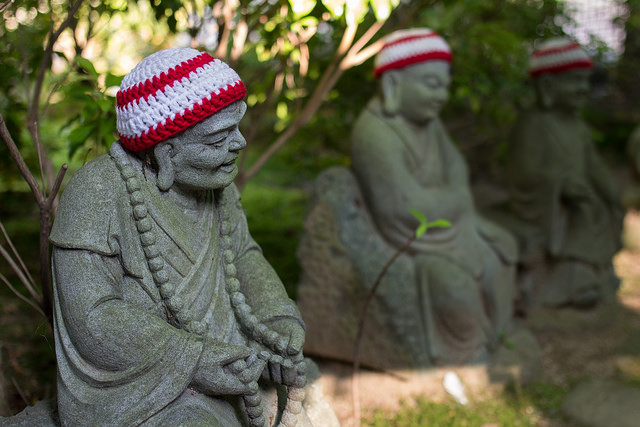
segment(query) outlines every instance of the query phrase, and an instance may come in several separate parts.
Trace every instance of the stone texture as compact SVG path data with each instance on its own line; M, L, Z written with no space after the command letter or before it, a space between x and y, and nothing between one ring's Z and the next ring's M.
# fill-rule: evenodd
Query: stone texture
M371 218L364 207L364 201L352 175L345 167L333 167L324 172L316 179L314 195L310 203L297 255L303 272L298 289L297 302L307 326L307 339L304 350L310 354L348 361L352 361L358 322L367 293L386 262L396 251L377 234ZM391 266L384 277L368 310L360 353L362 366L396 368L429 364L426 350L420 348L418 338L414 334L420 314L417 307L406 303L415 302L415 288L411 259L406 255L401 255Z
M636 427L640 419L640 388L622 384L612 380L593 380L586 381L580 384L567 395L562 407L563 411L568 417L584 426L593 427Z

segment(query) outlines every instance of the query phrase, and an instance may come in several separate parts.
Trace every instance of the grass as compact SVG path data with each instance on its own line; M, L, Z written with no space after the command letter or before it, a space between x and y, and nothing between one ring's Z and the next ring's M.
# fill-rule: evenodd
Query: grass
M473 401L463 406L452 400L441 403L431 402L423 397L419 398L415 405L405 404L401 410L395 413L376 412L367 419L363 420L363 425L374 427L403 427L407 426L420 427L450 427L525 426L534 426L547 425L550 421L554 421L554 425L564 425L566 419L561 415L560 406L569 389L564 387L540 383L534 383L524 388L521 393L517 393L511 388L506 390L500 395L480 401Z

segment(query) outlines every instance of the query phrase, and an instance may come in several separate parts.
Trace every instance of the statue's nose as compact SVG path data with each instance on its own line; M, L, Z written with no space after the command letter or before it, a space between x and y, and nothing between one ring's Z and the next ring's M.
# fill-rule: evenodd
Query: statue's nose
M241 132L237 129L234 133L234 134L229 147L230 151L237 151L241 150L245 148L247 144L245 139Z

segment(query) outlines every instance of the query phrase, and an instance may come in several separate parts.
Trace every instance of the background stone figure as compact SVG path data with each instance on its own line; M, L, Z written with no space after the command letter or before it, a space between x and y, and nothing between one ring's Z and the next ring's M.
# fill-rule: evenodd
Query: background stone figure
M389 271L372 306L367 338L361 351L361 363L386 368L402 368L483 361L497 347L500 337L510 332L514 293L516 243L509 233L478 215L470 193L466 163L447 133L438 116L449 95L451 53L447 43L429 29L411 29L392 33L376 58L375 72L379 79L380 93L372 99L355 124L352 135L352 172L343 168L329 170L318 178L314 197L309 210L299 255L304 270L297 301L308 326L307 350L313 353L350 360L354 344L341 345L339 340L330 341L327 330L342 335L346 342L354 327L345 326L359 314L365 294L386 261L415 231L419 222L409 211L414 208L431 220L446 219L453 224L448 228L430 230L413 244ZM323 307L339 298L346 302L340 303L336 320L322 316ZM348 302L357 308L345 309ZM337 260L345 254L348 261Z
M592 62L584 50L576 43L566 38L554 38L544 42L532 53L530 71L538 96L538 107L523 114L516 123L506 156L506 175L509 188L508 215L501 221L517 236L520 249L520 286L524 304L557 307L565 305L584 307L612 298L618 285L612 266L612 257L620 247L620 238L624 212L615 182L596 151L586 124L577 114L589 95L589 78Z
M124 78L117 99L119 141L113 144L109 154L95 159L76 173L63 194L52 233L55 292L55 332L58 367L58 408L62 425L261 425L277 416L277 394L273 384L287 386L288 398L282 425L309 424L302 406L305 366L301 351L305 335L304 326L296 306L287 296L281 282L250 235L233 181L237 173L236 156L246 143L237 126L246 111L244 85L236 73L223 62L193 49L166 49L146 58Z

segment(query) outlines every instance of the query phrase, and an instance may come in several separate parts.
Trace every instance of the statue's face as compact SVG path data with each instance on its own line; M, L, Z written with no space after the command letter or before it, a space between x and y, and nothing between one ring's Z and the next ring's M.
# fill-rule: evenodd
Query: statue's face
M451 82L450 71L450 64L446 61L437 60L411 65L401 70L401 77L397 83L399 85L400 97L399 113L403 115L409 121L422 125L437 117L449 98L449 87Z
M171 162L174 169L174 179L173 184L189 190L206 190L222 188L231 184L238 173L237 167L235 162L240 150L246 146L246 141L237 126L246 112L246 104L241 100L228 106L199 123L186 130L167 141L172 145Z
M562 110L573 112L583 107L587 100L590 90L590 84L589 79L591 71L587 69L575 69L557 74L549 74L544 82L540 82L546 85L553 106Z

